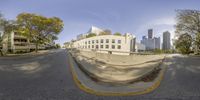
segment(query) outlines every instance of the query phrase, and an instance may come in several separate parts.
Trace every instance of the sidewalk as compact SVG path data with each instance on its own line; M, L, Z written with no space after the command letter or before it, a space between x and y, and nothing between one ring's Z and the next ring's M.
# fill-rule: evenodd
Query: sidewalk
M160 72L158 76L154 81L150 82L138 82L133 84L121 85L112 85L102 84L94 81L90 78L81 70L80 69L73 59L71 55L67 52L68 58L69 56L71 70L75 82L79 88L86 92L97 95L113 95L117 96L130 95L135 95L144 94L152 91L158 87L163 77L164 73L166 67L163 64L160 66L162 70Z
M32 56L39 56L53 53L58 51L60 49L53 49L49 50L39 50L36 54L36 52L25 53L19 54L7 54L4 56L0 56L1 57L19 57Z

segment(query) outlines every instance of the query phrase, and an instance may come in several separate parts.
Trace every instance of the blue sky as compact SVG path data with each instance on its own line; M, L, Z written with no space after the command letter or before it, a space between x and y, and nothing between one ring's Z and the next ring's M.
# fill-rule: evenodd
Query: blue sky
M175 11L177 9L193 9L200 10L200 0L0 0L0 9L1 13L3 13L6 18L11 19L15 19L18 14L24 12L35 13L49 17L57 16L63 20L65 25L64 30L60 33L59 38L56 42L62 44L67 41L69 41L74 38L79 34L87 32L91 26L96 26L105 29L110 29L113 33L116 32L126 33L127 32L131 33L137 36L137 41L139 41L143 35L147 35L147 30L153 27L155 36L162 36L162 32L169 30L174 35L174 26L176 22L175 19L176 14Z

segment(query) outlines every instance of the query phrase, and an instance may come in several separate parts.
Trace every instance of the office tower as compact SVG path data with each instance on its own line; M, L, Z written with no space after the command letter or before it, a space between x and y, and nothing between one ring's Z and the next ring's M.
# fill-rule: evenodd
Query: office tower
M148 32L148 38L152 39L153 37L153 29L149 29Z
M160 49L160 37L153 37L153 29L149 29L148 32L148 38L147 38L144 36L142 37L141 44L144 44L145 45L145 49L148 51L152 51L156 49Z
M155 41L155 48L157 49L161 49L160 46L160 37L154 37Z
M163 50L169 50L171 48L170 37L170 32L166 31L167 32L163 32Z

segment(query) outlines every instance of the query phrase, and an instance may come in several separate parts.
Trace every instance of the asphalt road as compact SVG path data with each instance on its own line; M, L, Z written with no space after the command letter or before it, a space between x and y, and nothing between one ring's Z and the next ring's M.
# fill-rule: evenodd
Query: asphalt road
M167 65L168 63L168 68L164 77L164 79L159 87L154 91L148 94L136 96L117 97L105 96L97 96L90 94L85 93L76 86L72 78L70 70L68 58L65 51L61 50L60 52L55 53L44 56L28 57L18 57L0 58L0 100L200 100L200 57L185 57L175 56L166 60Z

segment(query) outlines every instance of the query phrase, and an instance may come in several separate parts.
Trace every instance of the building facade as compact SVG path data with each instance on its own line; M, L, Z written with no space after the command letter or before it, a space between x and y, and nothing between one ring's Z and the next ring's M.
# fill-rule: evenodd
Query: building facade
M129 33L127 33L123 36L108 35L104 35L96 36L92 37L79 40L74 42L72 47L75 48L81 49L85 49L101 51L109 51L113 52L111 51L122 52L135 52L135 45L136 39L134 38L137 38Z
M155 41L155 49L161 49L161 45L160 47L161 43L160 40L161 42L160 37L154 37Z
M153 38L153 29L148 29L148 38L151 39Z
M92 26L87 33L81 34L77 36L77 40L80 40L86 38L88 34L93 33L97 35L97 36L102 32L104 32L104 30L94 26Z
M135 48L136 52L144 52L146 49L145 45L140 43L136 43Z
M104 30L94 26L92 26L87 33L89 34L90 33L96 33L94 34L98 35L102 32L104 32Z
M170 36L170 32L166 31L167 32L163 32L163 50L170 50L171 48L171 46L170 39L171 41Z
M20 52L29 52L36 49L34 48L36 47L34 43L30 42L29 39L28 39L24 36L23 36L16 32L12 32L9 34L4 34L2 37L3 41L2 39L2 50L5 52L11 52L15 53ZM45 49L47 45L39 45L38 49Z
M130 33L125 33L125 34L121 36L113 35L98 35L102 32L104 32L103 29L102 29L92 26L87 33L85 33L86 35L90 33L93 33L97 35L89 38L83 37L80 38L80 36L84 36L84 34L77 36L77 39L70 42L68 42L64 43L65 47L68 48L75 48L83 50L90 50L100 52L116 54L125 53L130 54L130 52L135 52L136 50L135 46L136 44L136 37Z
M147 36L143 36L141 42L141 44L145 45L146 50L148 51L152 51L156 49L160 49L160 37L153 37L153 29L149 29L148 32L148 38L145 37Z

